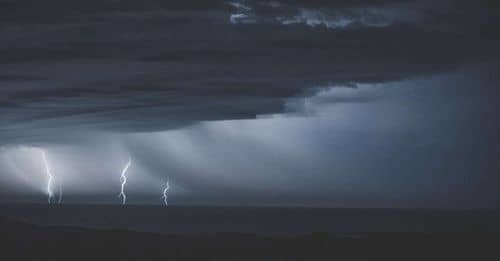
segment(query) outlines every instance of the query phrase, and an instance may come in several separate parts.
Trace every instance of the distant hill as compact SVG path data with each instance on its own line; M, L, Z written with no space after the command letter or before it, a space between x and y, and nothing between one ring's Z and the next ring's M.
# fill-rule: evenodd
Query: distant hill
M3 260L148 260L204 260L365 260L383 257L387 259L410 260L451 260L464 257L477 260L478 257L500 256L496 250L500 241L500 233L453 233L449 234L437 233L382 233L339 237L323 233L316 233L300 236L259 236L248 234L224 233L212 235L195 236L159 235L158 234L126 231L111 231L66 227L51 227L37 226L13 219L0 217L0 248L2 256L8 258Z

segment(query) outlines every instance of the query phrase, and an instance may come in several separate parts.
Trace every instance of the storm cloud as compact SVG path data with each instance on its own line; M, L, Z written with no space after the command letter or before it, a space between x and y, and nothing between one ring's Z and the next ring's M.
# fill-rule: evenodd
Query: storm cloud
M135 158L131 173L139 176L130 188L139 195L155 197L156 184L167 176L173 178L173 192L186 193L186 201L223 203L229 194L235 201L225 203L264 202L273 190L279 203L310 197L308 204L343 205L339 198L351 198L343 203L362 205L379 195L385 205L391 200L390 193L381 193L381 180L399 181L384 188L402 194L401 202L425 205L418 190L404 194L412 184L427 192L438 193L444 203L448 197L432 184L432 177L442 177L435 184L444 184L450 180L435 174L456 163L446 152L470 159L466 172L482 172L471 185L453 185L453 201L459 201L456 196L477 186L484 188L484 193L471 200L493 204L498 198L487 185L477 185L499 168L494 164L485 170L485 159L490 159L498 146L490 133L499 128L490 112L497 111L498 84L499 5L492 1L274 1L123 1L0 0L0 145L4 146L1 177L10 199L15 198L20 182L26 186L23 192L43 191L43 176L29 182L8 178L14 173L35 173L40 164L36 151L18 152L32 148L46 148L65 176L65 186L76 201L81 194L100 199L116 187L114 174L130 154ZM467 141L472 148L461 154L460 141ZM378 156L377 150L396 157L386 161ZM435 159L424 159L426 148L437 154ZM415 148L404 143L415 138L422 147ZM22 170L15 168L28 158L30 168ZM288 148L285 143L299 140L305 143ZM351 178L334 176L340 172L353 172ZM412 170L404 169L404 163L415 160ZM475 112L485 118L477 122ZM367 163L362 169L358 157Z
M64 1L2 1L1 15L2 19L0 51L2 128L3 144L24 136L32 137L32 133L22 134L27 128L34 129L47 136L45 129L54 127L72 129L100 129L122 131L166 130L208 120L253 118L257 115L282 112L285 98L303 95L322 85L392 81L450 70L463 64L491 59L492 51L496 55L497 36L487 34L489 28L480 22L488 17L471 12L444 14L424 13L431 6L417 2L366 4L359 1L348 4L341 1L336 4L317 1L293 2L270 6L250 1L242 3L268 15L265 10L270 9L274 16L303 8L323 10L342 10L376 8L390 12L416 6L414 21L402 21L382 27L354 27L341 30L332 30L327 26L292 23L285 26L277 23L231 24L230 15L236 11L235 2L216 1L211 4L193 1L148 1L139 3L135 1L109 1L68 3ZM466 28L476 26L486 33L480 39L475 31ZM454 26L464 30L443 30ZM468 27L458 27L467 19Z

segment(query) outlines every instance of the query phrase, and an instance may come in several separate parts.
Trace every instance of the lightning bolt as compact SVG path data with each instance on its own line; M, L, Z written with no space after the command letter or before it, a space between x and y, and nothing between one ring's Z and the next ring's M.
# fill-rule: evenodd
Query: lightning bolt
M52 186L53 176L50 169L47 159L45 151L42 150L42 157L45 167L46 172L48 177L47 188L48 199L48 203L51 204L51 203L53 196Z
M58 204L61 204L62 202L63 195L62 188L62 183L60 180L58 183L59 196L58 200Z
M130 157L127 163L122 171L120 178L121 186L120 194L117 196L120 198L122 198L122 205L125 205L126 203L126 199L127 199L126 195L124 191L127 180L126 173L131 164L131 159Z
M167 195L167 193L170 187L169 186L169 182L167 179L166 185L163 191L163 196L160 198L163 199L164 205L167 206L168 206Z

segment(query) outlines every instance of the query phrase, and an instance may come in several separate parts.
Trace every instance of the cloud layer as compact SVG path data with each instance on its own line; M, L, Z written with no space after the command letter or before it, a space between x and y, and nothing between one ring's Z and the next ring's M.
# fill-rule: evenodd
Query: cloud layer
M498 37L489 33L491 25L483 25L483 19L492 19L486 6L472 4L460 12L444 1L431 9L427 2L406 2L397 4L389 1L369 4L362 1L349 2L315 1L266 2L248 1L240 2L166 1L83 1L71 4L64 1L1 1L0 85L0 135L3 143L16 143L49 136L56 131L58 139L68 132L107 130L125 132L165 130L184 126L201 121L253 118L257 115L283 112L286 98L309 94L319 86L365 82L385 82L450 70L468 63L489 60L497 56ZM371 9L394 17L397 21L378 26L352 26L333 31L327 22L306 22L272 23L231 23L230 15L246 9L264 17L294 17L304 10L332 13L352 12L356 20L371 19ZM481 37L472 29L481 29ZM411 9L414 15L405 15ZM55 129L65 129L60 134Z
M493 133L497 132L499 41L499 5L490 1L291 1L163 1L157 0L131 1L0 0L0 175L3 200L44 200L46 178L40 159L40 149L45 150L70 202L115 202L120 172L130 154L133 159L128 190L135 203L159 202L162 181L171 177L174 202L200 204L263 204L341 206L494 206L499 198L496 188L500 182L494 175L499 168L492 156L498 154L498 146Z

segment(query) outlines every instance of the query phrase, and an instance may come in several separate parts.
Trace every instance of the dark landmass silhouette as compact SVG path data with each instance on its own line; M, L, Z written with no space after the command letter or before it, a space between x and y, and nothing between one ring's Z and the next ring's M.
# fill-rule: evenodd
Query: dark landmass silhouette
M455 209L422 209L338 208L268 207L178 206L163 207L158 205L92 205L68 204L58 205L36 204L2 204L0 208L0 216L8 217L43 226L69 226L103 230L125 230L170 235L206 235L224 232L234 232L244 234L295 236L318 232L336 235L354 235L370 233L406 232L417 233L429 233L500 232L500 210L488 209L465 210Z
M271 236L237 233L219 233L207 235L169 235L121 230L103 230L83 228L35 225L12 218L0 217L0 247L2 260L207 260L372 260L378 258L401 260L450 260L466 258L472 260L499 257L500 233L475 232L452 233L371 233L352 235L335 235L321 232L291 236Z

